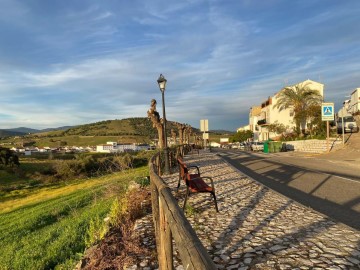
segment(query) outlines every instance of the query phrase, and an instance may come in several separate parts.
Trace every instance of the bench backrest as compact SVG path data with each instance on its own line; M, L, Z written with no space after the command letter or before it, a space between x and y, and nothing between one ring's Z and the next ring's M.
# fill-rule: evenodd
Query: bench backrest
M185 180L186 175L188 174L188 170L187 166L182 159L183 158L178 158L177 161L179 165L179 178L180 178L184 180Z

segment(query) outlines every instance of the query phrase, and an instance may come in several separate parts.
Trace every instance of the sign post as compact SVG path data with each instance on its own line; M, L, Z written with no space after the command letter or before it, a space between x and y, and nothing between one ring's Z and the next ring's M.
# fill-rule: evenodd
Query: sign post
M327 149L328 153L330 151L329 144L329 121L333 121L334 119L334 103L322 103L321 108L322 121L326 121L327 123Z
M200 120L200 131L204 132L203 133L204 147L205 148L207 148L207 143L206 143L209 138L209 134L207 133L208 131L208 119L202 119L204 120Z

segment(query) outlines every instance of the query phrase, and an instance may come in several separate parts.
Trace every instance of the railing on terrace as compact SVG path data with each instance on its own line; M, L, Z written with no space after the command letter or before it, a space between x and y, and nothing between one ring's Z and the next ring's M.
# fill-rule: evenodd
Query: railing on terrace
M161 152L154 155L149 163L151 187L152 207L153 219L155 230L156 242L158 257L159 269L164 270L174 270L173 257L173 238L185 270L209 270L216 269L215 265L182 211L178 205L177 201L173 196L169 187L160 176L162 171L163 157ZM180 146L174 151L169 151L170 165L175 165L176 160L175 157L179 155L183 155L187 153L192 149L188 146Z

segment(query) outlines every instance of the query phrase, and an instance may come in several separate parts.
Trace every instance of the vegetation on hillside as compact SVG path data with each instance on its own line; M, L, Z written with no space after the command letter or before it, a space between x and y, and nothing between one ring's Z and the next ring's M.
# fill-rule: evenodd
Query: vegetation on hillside
M21 165L17 167L2 169L0 168L0 202L8 202L19 197L28 196L34 190L45 187L45 188L66 184L83 179L87 179L116 172L123 171L147 165L149 159L153 153L152 151L143 151L136 153L127 153L111 154L97 153L77 154L55 155L50 159L46 159L46 156L39 155L42 159L36 158L36 156L26 157L21 158Z
M0 250L1 257L0 264L0 269L74 269L74 266L79 259L86 246L98 240L99 230L103 228L104 218L109 214L115 198L124 196L126 187L130 181L144 177L148 174L146 166L126 173L119 173L82 182L67 186L48 189L45 194L49 197L43 197L44 193L34 190L31 201L22 198L14 201L16 209L11 211L0 213L0 239L1 243Z
M107 154L54 155L51 159L38 159L32 156L23 159L19 168L0 170L0 230L1 254L0 269L72 269L81 256L85 248L100 240L106 233L109 225L103 220L108 215L114 220L123 220L115 215L120 214L115 210L124 207L122 198L125 194L129 182L136 180L142 184L148 173L148 159L154 152L144 151L139 153ZM111 224L116 224L112 220Z
M2 166L6 166L5 167L9 166L11 167L20 165L18 157L15 153L7 148L4 148L0 147L0 169L2 169Z
M59 130L39 133L31 134L3 139L2 142L17 146L35 146L42 147L46 146L50 147L71 146L92 146L104 143L108 141L114 141L122 143L150 143L152 140L157 138L157 131L153 127L151 121L146 117L139 117L137 118L130 118L119 120L109 120L73 127L66 130ZM171 129L177 131L176 122L168 121L167 124L167 134L169 138L171 135ZM196 132L199 130L195 129L193 130Z

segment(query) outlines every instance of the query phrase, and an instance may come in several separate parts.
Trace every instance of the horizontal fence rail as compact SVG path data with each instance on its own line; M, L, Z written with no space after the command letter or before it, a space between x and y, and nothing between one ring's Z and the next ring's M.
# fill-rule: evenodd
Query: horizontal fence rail
M158 152L149 162L151 188L152 208L155 231L157 252L158 253L159 269L166 270L174 270L173 259L173 239L178 250L184 269L189 270L213 270L217 269L211 258L197 236L194 230L186 218L172 194L170 189L161 177L162 166L163 162L162 153ZM183 155L191 151L191 147L187 146L181 146L173 150L169 151L170 164L174 165L176 161L175 157L179 155Z

